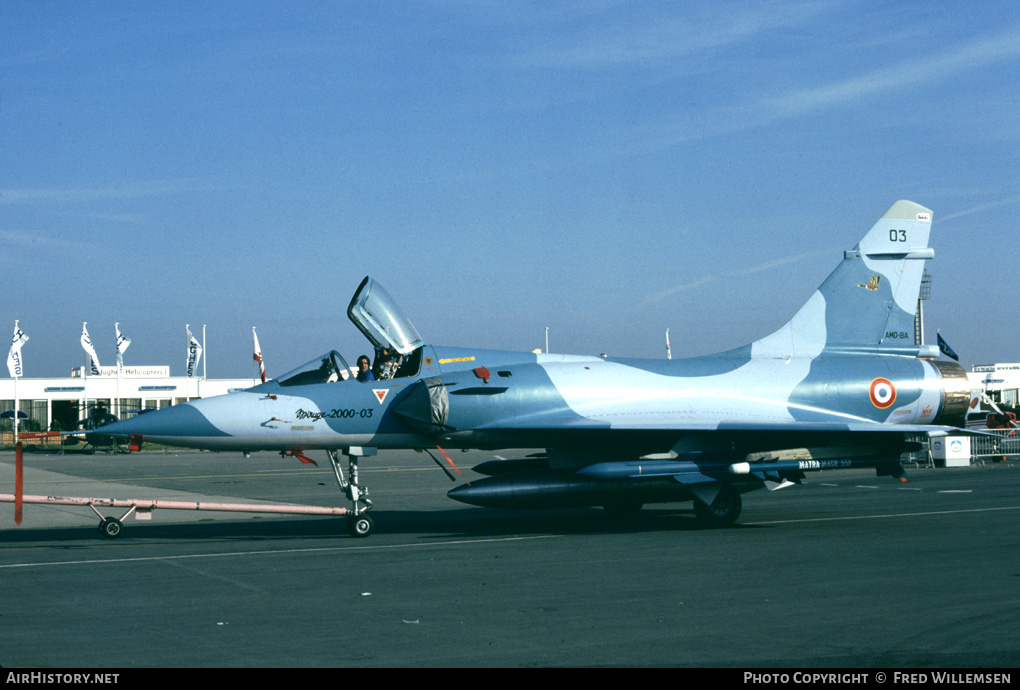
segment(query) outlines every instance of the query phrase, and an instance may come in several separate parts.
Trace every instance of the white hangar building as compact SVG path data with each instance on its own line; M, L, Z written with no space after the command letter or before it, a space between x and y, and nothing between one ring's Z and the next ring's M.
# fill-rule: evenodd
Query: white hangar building
M71 378L0 378L0 413L12 411L17 396L19 410L24 413L19 424L19 432L40 431L67 431L79 428L78 423L93 414L96 409L102 408L120 418L131 417L142 409L159 409L190 400L226 393L233 389L248 388L260 382L251 378L235 379L206 379L199 377L170 376L170 366L125 366L122 375L118 376L116 366L100 367L100 374L83 376L83 368L73 369ZM6 444L13 441L12 418L0 420L0 442Z

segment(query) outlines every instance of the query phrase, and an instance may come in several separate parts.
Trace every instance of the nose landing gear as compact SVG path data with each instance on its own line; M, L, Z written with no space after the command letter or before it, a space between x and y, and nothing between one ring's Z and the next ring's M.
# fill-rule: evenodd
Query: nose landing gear
M342 451L348 458L348 472L349 478L345 477L340 464L340 451L334 450L326 451L331 463L340 488L353 505L346 522L347 532L353 537L362 538L369 536L374 528L374 521L366 514L372 507L372 502L367 496L369 491L358 483L358 462L360 458L376 456L378 449L373 447L350 447Z

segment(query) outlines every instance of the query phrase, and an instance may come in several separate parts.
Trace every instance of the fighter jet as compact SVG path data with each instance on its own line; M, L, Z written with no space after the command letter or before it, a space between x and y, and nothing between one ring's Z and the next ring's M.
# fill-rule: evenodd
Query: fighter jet
M282 376L240 392L193 401L103 427L105 434L129 437L136 448L142 441L212 450L276 450L303 458L308 450L326 450L339 484L354 507L347 526L353 536L366 536L373 530L367 489L358 482L358 461L386 449L515 449L546 449L520 458L485 462L474 469L487 477L458 485L447 495L465 503L498 508L553 508L601 506L611 515L628 516L650 503L693 501L695 514L709 526L731 525L741 513L741 493L765 487L775 490L799 482L809 470L874 466L877 473L903 479L900 455L921 448L926 436L944 435L963 425L971 394L966 374L956 362L937 360L938 348L913 344L914 312L925 260L934 257L928 245L932 211L909 201L897 201L843 259L791 320L772 334L738 349L690 359L651 360L446 347L427 344L380 284L366 276L348 306L348 316L374 346L373 381L357 380L346 359L333 350ZM350 458L347 476L341 468L340 453Z

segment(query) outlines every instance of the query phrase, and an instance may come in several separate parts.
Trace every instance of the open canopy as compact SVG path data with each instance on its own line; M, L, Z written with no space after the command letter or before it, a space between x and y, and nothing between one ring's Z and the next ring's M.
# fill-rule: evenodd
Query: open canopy
M373 344L377 348L394 350L402 355L409 355L425 343L409 320L401 314L393 300L383 287L377 283L370 277L365 277L352 299L348 308L348 315L351 320Z

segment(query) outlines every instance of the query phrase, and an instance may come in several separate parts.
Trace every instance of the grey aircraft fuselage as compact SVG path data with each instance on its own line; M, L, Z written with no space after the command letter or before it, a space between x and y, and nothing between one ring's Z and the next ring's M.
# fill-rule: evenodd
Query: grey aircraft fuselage
M744 350L685 360L624 359L425 346L419 375L368 383L352 379L286 387L273 380L244 391L194 401L159 414L134 418L146 422L144 437L148 442L216 450L306 450L369 446L385 449L442 446L489 449L555 447L557 438L565 437L569 446L604 450L617 434L589 432L633 431L619 443L622 451L667 452L686 434L729 429L748 429L759 433L787 428L831 433L842 430L866 430L872 425L960 424L966 408L944 394L944 380L961 381L956 365L901 356L839 354L806 358L754 358ZM445 389L446 419L436 418L432 401L425 393L430 382ZM663 429L663 420L680 421L682 430ZM488 377L474 371L485 366Z

